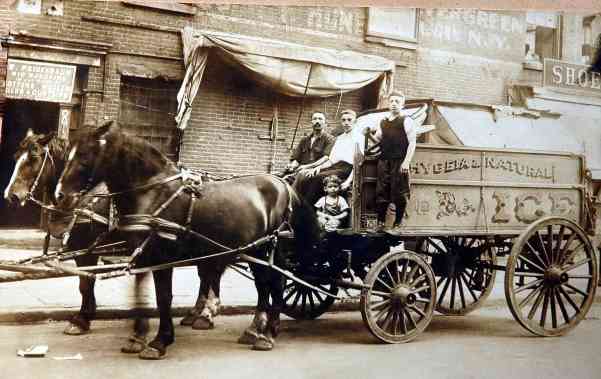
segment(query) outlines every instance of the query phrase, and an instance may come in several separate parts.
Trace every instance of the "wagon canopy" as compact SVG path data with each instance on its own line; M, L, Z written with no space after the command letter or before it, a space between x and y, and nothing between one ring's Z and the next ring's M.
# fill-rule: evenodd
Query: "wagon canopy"
M601 119L579 117L566 112L561 113L529 109L522 107L498 106L485 106L470 104L436 102L433 108L438 120L436 131L431 134L432 143L480 147L541 150L581 154L586 157L587 168L590 169L595 180L601 179L601 130L598 126Z
M377 56L338 50L312 47L283 41L218 32L198 31L186 26L182 31L184 58L186 73L178 95L178 109L176 121L180 130L185 128L191 112L191 107L206 67L209 50L213 51L226 61L239 67L254 80L278 92L288 96L328 97L363 87L377 80L381 80L380 93L381 97L390 91L395 65L393 61Z

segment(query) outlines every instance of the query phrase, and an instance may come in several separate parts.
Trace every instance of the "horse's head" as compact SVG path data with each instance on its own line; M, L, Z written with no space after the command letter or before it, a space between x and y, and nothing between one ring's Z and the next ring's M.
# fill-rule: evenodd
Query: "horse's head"
M59 206L69 209L73 207L79 198L99 183L105 180L107 174L106 161L111 153L109 150L110 146L109 140L113 131L113 120L95 129L83 131L73 141L70 146L63 171L56 187L54 194Z
M20 144L15 154L15 166L9 183L4 192L4 198L9 201L19 201L23 206L29 196L32 196L38 186L45 186L55 172L56 168L54 158L51 153L49 144L55 136L55 133L50 133L46 135L33 133L30 129Z

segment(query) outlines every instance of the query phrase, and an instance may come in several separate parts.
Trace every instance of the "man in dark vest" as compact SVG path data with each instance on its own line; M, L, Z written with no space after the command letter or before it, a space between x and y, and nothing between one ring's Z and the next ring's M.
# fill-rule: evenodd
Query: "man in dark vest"
M334 143L335 138L325 130L327 125L325 114L321 112L313 112L311 120L313 132L310 135L303 137L290 157L290 163L286 166L287 171L293 171L306 169L312 163L325 156L329 155Z
M393 91L389 96L389 104L390 112L371 133L376 133L375 139L380 141L381 154L377 166L376 198L378 218L378 229L383 231L387 210L391 202L395 205L396 213L393 227L385 232L396 235L402 233L401 225L407 205L410 193L409 174L409 167L415 151L416 141L416 125L412 118L400 115L405 103L405 95L399 91Z

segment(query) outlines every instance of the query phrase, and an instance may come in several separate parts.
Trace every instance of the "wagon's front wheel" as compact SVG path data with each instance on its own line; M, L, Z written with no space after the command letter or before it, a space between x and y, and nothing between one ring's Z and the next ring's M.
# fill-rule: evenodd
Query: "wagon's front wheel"
M597 262L593 248L586 234L577 224L564 218L548 217L537 221L529 226L516 241L508 258L505 282L505 293L508 304L515 319L528 331L541 336L558 336L566 333L573 328L583 319L590 308L594 299L598 275Z
M298 320L308 320L317 318L327 311L335 301L335 298L327 295L314 289L305 286L290 279L286 279L284 294L284 304L283 313L292 318ZM312 280L305 278L310 283L324 291L336 296L339 289L333 282L325 283L321 283L317 280Z
M390 252L379 258L373 265L367 275L365 282L366 288L362 290L360 306L363 319L370 332L381 341L389 343L398 343L410 341L418 336L429 324L432 318L435 305L436 293L436 285L433 271L423 258L416 254L408 251Z

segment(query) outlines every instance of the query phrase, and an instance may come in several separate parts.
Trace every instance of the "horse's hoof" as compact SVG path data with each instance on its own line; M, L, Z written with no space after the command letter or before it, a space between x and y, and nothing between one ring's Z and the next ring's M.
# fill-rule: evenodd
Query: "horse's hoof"
M185 326L189 326L193 325L194 322L198 316L195 314L191 314L193 313L189 314L188 313L185 317L184 316L180 322L180 325Z
M121 348L121 352L127 354L135 354L142 353L145 349L147 347L147 343L145 338L136 336L130 336L126 345Z
M162 351L153 347L149 346L143 350L139 353L139 357L140 359L149 360L160 360L165 358L166 356L166 350Z
M84 335L90 333L91 330L88 328L86 329L80 326L70 322L67 326L63 331L64 334L73 336Z
M207 330L214 329L214 322L205 318L201 316L196 318L192 324L192 329L199 330Z
M252 349L258 351L269 351L273 349L274 345L273 340L262 335L259 335L254 343Z
M241 344L249 345L253 345L257 342L258 335L254 333L247 330L246 329L240 337L239 336L238 343Z

